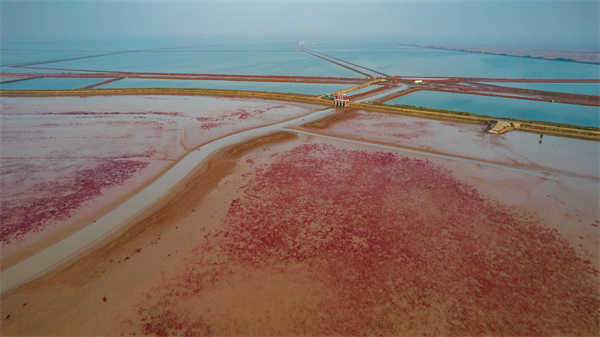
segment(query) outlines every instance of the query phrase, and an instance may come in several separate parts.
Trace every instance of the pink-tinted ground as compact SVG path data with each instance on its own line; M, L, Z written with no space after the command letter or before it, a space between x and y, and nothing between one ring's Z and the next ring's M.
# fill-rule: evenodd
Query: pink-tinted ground
M413 149L456 157L458 161L463 158L498 164L508 169L499 171L479 170L464 172L457 167L456 175L481 191L505 203L524 209L533 214L538 213L549 227L556 229L584 254L589 254L594 265L600 268L600 210L600 152L598 142L550 136L541 137L536 134L516 132L501 135L485 134L486 125L482 125L421 119L412 117L364 112L358 112L355 118L343 120L322 131L323 134L394 144Z
M186 196L191 187L182 188L181 200L169 207L182 213L179 221L165 207L152 216L162 226L148 227L136 236L127 234L75 264L3 295L1 328L5 335L366 335L598 335L600 317L598 275L599 226L597 166L591 167L598 143L545 136L541 145L537 135L513 133L493 138L477 133L481 127L395 116L370 117L365 114L354 120L342 121L321 132L336 136L374 141L372 145L302 135L296 140L260 148L242 156L234 170L217 184L208 196L196 199ZM444 158L379 147L384 142L451 156Z
M309 107L280 102L203 97L157 97L30 98L3 98L0 165L2 196L0 239L2 243L2 270L7 267L89 223L120 203L193 149L211 140L245 129L272 123L309 113Z
M555 229L550 229L538 215L497 201L458 179L446 160L429 160L425 157L358 147L330 141L315 140L280 151L255 154L246 158L247 167L241 186L222 219L222 228L205 235L206 241L193 250L177 273L147 293L138 310L142 331L146 334L234 334L253 333L319 335L323 334L360 335L364 334L409 335L423 334L466 335L496 334L511 335L596 334L599 315L597 272ZM255 294L243 294L241 302L249 307L240 310L215 301L229 291L236 295L240 289L257 289ZM453 167L470 173L478 169L475 164L460 163ZM263 330L253 325L254 318L264 324ZM268 283L285 282L286 286L275 286Z
M336 123L325 131L329 134L385 142L433 152L466 157L503 164L565 172L596 178L600 177L598 142L546 136L540 140L540 135L521 132L512 132L502 135L486 134L487 125L471 124L423 119L412 117L359 111L356 117Z
M4 334L113 335L423 335L598 335L599 304L597 268L539 215L497 199L492 191L479 189L470 184L485 175L493 185L511 179L516 193L545 178L474 163L432 157L303 135L295 141L258 149L242 157L234 173L222 179L208 197L193 202L184 219L159 232L148 232L90 266L80 264L53 277L20 288L2 297Z

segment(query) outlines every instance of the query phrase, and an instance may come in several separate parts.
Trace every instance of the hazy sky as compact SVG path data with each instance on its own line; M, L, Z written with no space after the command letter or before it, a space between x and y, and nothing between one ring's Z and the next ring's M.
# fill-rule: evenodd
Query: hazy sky
M551 44L598 44L600 7L597 1L369 1L208 1L0 1L2 42L79 42L83 40L103 42L131 40L216 38L251 39L266 37L281 41L311 40L315 42L336 39L353 40L366 39L391 40L400 43Z

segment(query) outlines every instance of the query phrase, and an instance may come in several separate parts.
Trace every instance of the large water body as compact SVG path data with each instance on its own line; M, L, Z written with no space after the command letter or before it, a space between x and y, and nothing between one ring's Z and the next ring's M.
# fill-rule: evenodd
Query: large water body
M583 79L600 78L600 65L569 62L564 62L505 56L432 49L398 45L385 47L371 45L372 51L369 45L345 46L310 45L309 49L316 51L391 75L412 76L472 77L505 78L579 78Z
M176 73L345 77L365 78L361 74L301 51L294 47L300 47L348 61L370 69L356 68L362 72L380 77L375 71L389 75L414 76L521 78L573 78L600 79L600 65L534 59L421 48L396 44L318 44L304 45L277 43L228 43L224 41L200 41L186 44L167 42L92 44L2 44L0 50L0 71L5 72L29 72L33 73L79 71L163 72ZM571 124L598 125L598 108L585 107L496 98L492 99L469 95L462 99L449 99L441 93L416 93L396 100L397 103L447 109L532 120L546 120ZM127 79L105 85L100 88L175 87L229 89L317 94L324 94L347 87L347 85L215 81L141 80ZM37 79L1 84L0 89L74 89L99 82L105 79ZM599 95L600 84L496 84L535 89ZM9 66L32 62L47 62L31 66L51 69L17 68Z
M418 91L386 102L386 104L400 104L416 106L423 106L438 109L461 111L484 115L499 117L507 117L530 120L555 122L569 124L600 127L600 107L546 102L477 95L459 94L434 91Z
M213 89L241 90L304 94L313 95L327 94L353 86L350 84L305 83L273 82L258 82L236 81L220 81L198 80L173 80L151 79L125 79L98 86L98 88L190 88Z
M3 72L23 72L18 68L10 68L5 65L42 61L49 61L119 52L125 53L82 59L47 63L39 67L87 70L146 72L169 72L219 74L360 77L365 76L295 49L296 45L274 44L215 44L180 46L169 44L116 44L94 45L2 44L0 55ZM340 45L315 45L299 46L310 50L324 53L389 75L418 76L525 78L600 78L600 65L543 60L412 47L395 44L384 45L366 44ZM43 70L49 72L62 72L62 70ZM359 70L376 75L376 73L363 69Z
M19 81L0 84L0 89L5 90L69 90L81 88L87 86L103 81L106 79L90 78L40 78L36 79L30 79Z
M589 95L600 95L600 84L596 83L510 83L497 82L493 83L488 84L503 86L545 91L550 91L570 93Z

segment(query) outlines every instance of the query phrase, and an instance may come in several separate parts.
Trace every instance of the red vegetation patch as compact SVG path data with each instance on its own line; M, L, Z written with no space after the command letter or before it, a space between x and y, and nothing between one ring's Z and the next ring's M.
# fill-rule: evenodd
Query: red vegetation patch
M181 311L177 312L170 310L176 307L177 303L168 301L161 301L153 306L149 309L140 308L138 312L142 317L142 330L145 335L167 336L175 334L183 336L204 336L211 335L211 327L203 322L201 318L193 316L189 314L182 314Z
M395 138L399 138L407 140L411 140L425 136L430 136L434 134L432 132L424 129L428 124L427 122L419 121L415 122L409 123L400 122L396 122L376 123L369 126L378 129L384 135L387 133ZM403 131L399 133L392 131Z
M248 119L248 117L254 117L263 114L264 112L285 107L285 105L273 105L263 109L247 109L241 108L229 113L217 116L205 117L201 117L195 118L199 121L203 123L200 128L204 130L209 130L213 128L218 128L227 125L233 125L238 121Z
M47 182L36 185L25 191L18 191L18 194L28 196L13 198L5 197L1 206L0 223L0 242L7 243L17 240L26 233L42 231L49 223L56 221L62 221L70 218L76 209L86 202L102 195L102 191L112 186L121 185L138 171L148 166L148 162L129 160L106 160L92 169L80 170L66 182Z
M540 225L537 218L515 212L484 199L477 191L454 177L451 172L425 160L402 157L391 153L343 150L329 145L301 145L278 156L273 164L257 169L244 187L244 196L233 201L226 217L224 230L208 238L208 243L194 253L196 257L185 267L186 271L150 292L138 310L144 333L160 335L219 332L227 335L229 324L225 321L217 326L191 311L189 301L201 298L213 285L240 268L258 269L277 266L285 273L285 268L300 265L310 268L314 282L327 291L320 297L309 297L289 314L293 322L286 330L273 332L265 325L265 333L283 334L356 335L370 334L521 335L598 335L599 306L597 272L579 258L573 248L556 234ZM206 257L207 252L219 258L210 262ZM259 317L263 313L251 312L251 317Z
M397 139L412 140L425 136L432 136L433 132L425 128L429 125L426 121L403 122L391 121L398 118L395 116L381 116L369 114L359 114L356 118L345 123L341 123L336 129L335 125L333 131L337 129L341 130L347 129L356 134L370 136L382 137L385 139L391 138L391 140Z
M142 153L129 154L125 154L118 156L109 157L109 158L114 159L120 159L139 158L151 158L154 156L155 152L154 148L150 150L148 150Z
M101 117L105 116L126 115L151 115L166 116L177 117L175 116L183 117L184 115L179 112L156 112L152 111L146 112L104 112L98 113L100 112L78 111L72 111L70 112L42 112L44 113L35 112L36 115L55 115L78 116L90 116Z

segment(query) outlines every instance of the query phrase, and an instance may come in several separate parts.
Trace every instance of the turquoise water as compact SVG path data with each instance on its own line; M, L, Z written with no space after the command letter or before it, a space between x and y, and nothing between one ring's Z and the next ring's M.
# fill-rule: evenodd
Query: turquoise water
M40 78L38 79L34 79L15 82L0 84L0 89L5 90L70 90L79 88L103 81L107 79L99 78Z
M600 83L505 83L497 82L495 83L490 83L488 84L503 86L539 90L561 92L591 95L600 95Z
M369 86L352 91L347 93L347 95L356 95L360 94L374 90L379 89L383 86L380 85L369 85Z
M188 49L194 51L228 51L232 52L239 51L259 51L294 52L298 52L298 50L288 45L282 44L215 44L217 45L203 46L199 46Z
M10 65L31 62L51 61L56 60L98 55L109 53L120 52L127 50L131 50L163 48L172 48L178 46L176 45L167 43L163 44L149 43L128 43L106 44L89 44L85 43L77 44L26 43L13 44L6 44L2 43L0 51L0 61L1 71L8 72L34 72L39 70L12 68L6 66ZM54 63L47 63L38 67L53 67Z
M172 80L150 79L125 79L105 84L97 88L194 88L217 89L263 91L317 95L326 94L352 86L347 84L292 83L284 82L254 82L232 81L215 81L193 80Z
M372 85L352 91L347 93L347 95L355 95L360 94L376 89L380 88L380 86Z
M39 66L44 67L86 70L223 74L266 75L329 76L338 77L365 77L360 74L300 51L291 46L297 46L324 53L390 75L413 76L445 76L519 78L600 78L600 65L553 61L429 49L390 44L320 45L250 44L232 45L219 42L184 46L170 43L161 44L155 43L89 45L53 45L49 44L3 45L0 54L3 64L9 64L87 56L113 51L137 50L141 51L93 58L51 63ZM2 71L20 72L24 69L2 67ZM30 49L33 51L13 50L8 49ZM63 50L45 52L40 50ZM49 70L43 71L62 72Z
M420 52L429 49L412 48L413 53L332 53L329 55L391 75L414 76L481 77L508 78L600 78L600 65L566 62L562 62L482 54L454 52L450 51Z
M379 44L345 44L340 45L317 44L313 45L309 45L299 46L306 49L327 54L334 53L355 53L359 54L364 53L417 53L421 54L434 53L441 53L446 52L442 50L418 48L397 44L389 44L385 45Z
M544 102L477 95L459 94L431 91L419 91L385 102L387 104L401 104L448 110L463 111L477 114L500 117L509 117L527 120L546 121L579 125L600 127L600 107Z
M4 71L8 71L12 68L5 67L8 65L20 64L30 62L50 61L53 60L94 55L99 54L96 52L76 52L54 51L34 51L12 50L0 50L1 70ZM13 69L14 72L20 72L24 70L17 71ZM31 71L32 70L27 70L24 72Z
M67 61L48 63L38 67L57 68L62 70L38 70L2 67L2 71L16 72L31 71L62 72L66 69L135 72L161 72L184 73L221 74L313 76L332 77L365 77L360 74L315 57L286 45L268 45L232 45L196 46L191 48L152 50L133 52ZM23 56L23 62L55 59L50 55L41 56L39 51L32 51L30 55ZM48 54L61 54L56 59L67 58L64 52L48 52ZM82 57L82 52L72 53L72 57ZM115 50L114 46L104 46L106 51ZM24 52L4 51L8 55ZM19 62L13 57L9 57L11 63ZM136 47L150 47L145 45Z
M390 75L413 76L472 77L521 78L600 78L600 65L542 60L485 54L469 53L404 46L391 46L366 45L345 45L341 46L311 45L305 47L308 49L321 52Z
M411 47L397 44L341 44L289 45L282 43L254 43L234 44L217 40L180 44L173 42L151 42L96 44L2 44L0 51L0 61L2 65L90 56L119 51L127 51L126 53L42 64L37 67L85 70L115 71L259 75L282 75L363 78L360 74L293 48L298 47L321 52L389 75L414 76L525 78L600 78L600 65L552 61ZM398 103L526 119L547 120L573 124L598 125L598 107L585 107L580 106L495 98L455 94L454 98L448 99L448 93L419 92L394 100ZM214 81L127 79L101 86L107 88L161 87L196 88L216 88L299 93L315 95L336 91L351 85L293 83ZM105 79L37 79L1 85L1 89L73 89L100 82ZM534 89L600 95L600 84L513 84L497 83L503 85ZM4 72L62 72L66 70L28 69L2 66L0 70ZM350 94L355 94L374 89L369 87ZM374 72L359 68L358 70L377 76Z
M182 73L209 74L269 75L317 76L330 77L365 77L357 73L319 59L305 53L293 52L135 52L61 62L57 62L41 66L46 67L66 69L135 72L159 72ZM46 70L50 72L61 72L64 70Z

